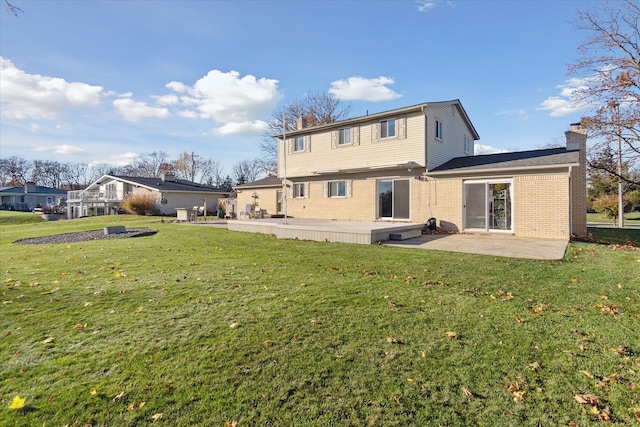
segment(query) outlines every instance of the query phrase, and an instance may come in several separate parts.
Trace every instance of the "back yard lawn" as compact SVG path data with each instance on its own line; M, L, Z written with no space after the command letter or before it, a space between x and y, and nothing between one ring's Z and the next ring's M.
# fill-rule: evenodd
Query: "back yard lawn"
M426 425L629 425L640 421L640 252L590 243L571 243L563 261L534 261L388 247L277 240L269 236L230 232L224 229L171 224L147 217L96 217L68 221L7 224L0 212L0 251L2 262L0 321L0 425L30 426L97 425L243 426ZM17 239L101 228L107 225L154 228L158 233L143 237L64 244L17 245Z

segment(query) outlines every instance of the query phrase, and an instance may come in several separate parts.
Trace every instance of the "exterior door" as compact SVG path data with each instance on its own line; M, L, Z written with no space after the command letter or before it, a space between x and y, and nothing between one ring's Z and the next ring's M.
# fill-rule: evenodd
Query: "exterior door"
M495 231L501 231L512 232L512 211L513 204L512 193L512 181L486 181L480 182L476 181L474 182L464 182L464 189L465 198L464 207L464 215L465 223L464 228L470 230Z
M401 219L405 220L410 218L410 180L406 179L397 179L395 180L379 180L377 184L377 201L378 217L384 219Z

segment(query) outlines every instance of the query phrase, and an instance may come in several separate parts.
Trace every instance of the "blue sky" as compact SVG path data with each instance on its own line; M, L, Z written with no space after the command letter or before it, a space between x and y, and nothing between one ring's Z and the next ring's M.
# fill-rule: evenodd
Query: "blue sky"
M571 92L580 81L567 76L567 66L578 58L577 46L586 36L572 26L577 11L597 5L597 1L434 1L151 1L41 1L11 0L25 12L17 18L3 9L0 14L1 87L0 158L18 156L29 159L123 165L143 154L164 150L173 160L184 150L220 161L228 174L237 161L257 158L266 122L285 104L301 100L306 93L330 91L353 106L353 117L420 103L460 99L481 138L478 142L487 150L527 151L563 141L564 130L589 111L571 108Z

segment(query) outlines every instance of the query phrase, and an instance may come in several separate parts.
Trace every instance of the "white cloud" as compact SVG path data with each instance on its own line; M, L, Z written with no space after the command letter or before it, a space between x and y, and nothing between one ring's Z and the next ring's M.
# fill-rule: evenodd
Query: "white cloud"
M74 156L87 156L90 154L82 148L66 144L61 145L53 146L37 146L33 148L33 151L40 152L52 152L56 154Z
M214 130L218 134L225 135L247 133L259 133L266 129L266 125L261 119L267 116L271 113L282 96L278 91L278 80L263 78L259 79L252 75L241 77L237 71L224 72L217 70L211 70L191 87L179 82L174 81L167 84L167 88L180 95L181 106L188 108L177 113L182 117L212 119L222 125Z
M267 123L261 120L257 120L253 122L233 122L227 123L220 127L214 129L213 133L221 136L230 135L245 134L249 135L258 133L266 131L269 127Z
M417 4L417 8L419 12L427 12L433 9L440 4L445 3L448 5L452 6L454 5L453 1L448 0L442 1L444 0L416 0L415 3Z
M97 107L100 102L100 96L103 91L103 87L77 82L68 82L63 79L33 74L29 74L18 68L8 59L0 57L0 91L2 95L2 116L15 119L38 118L53 119L59 116L67 110L72 108L89 107Z
M495 154L508 152L508 150L496 148L488 145L476 144L478 143L474 144L474 155Z
M395 84L392 78L381 76L377 78L373 78L369 79L358 76L354 76L348 78L332 82L328 93L335 95L338 99L345 100L358 100L374 102L391 100L401 97L402 95L385 86Z
M144 118L159 118L163 119L170 116L168 109L164 108L152 107L143 102L139 102L129 98L123 98L112 101L117 110L127 121L136 122Z
M134 163L140 156L139 154L132 152L128 152L120 154L111 155L99 161L94 161L89 163L89 167L94 167L100 165L122 166L126 166Z
M425 12L430 10L434 8L438 4L434 1L422 0L417 0L416 2L418 6L417 7L419 12Z
M166 106L176 105L179 104L179 97L175 95L171 94L172 95L156 96L152 96L156 101L159 105Z
M55 146L53 151L57 154L67 155L84 156L88 155L88 154L83 148L79 147L72 146L67 144L62 144L64 145Z
M564 84L556 86L560 91L559 95L549 97L543 101L541 103L537 110L541 110L550 111L549 115L553 117L562 117L592 108L594 106L587 101L582 100L579 95L595 77L589 77L585 78L574 78L567 80Z
M496 114L496 115L501 116L517 116L524 120L528 120L529 119L529 115L526 109L513 109L511 110L503 110L497 113Z

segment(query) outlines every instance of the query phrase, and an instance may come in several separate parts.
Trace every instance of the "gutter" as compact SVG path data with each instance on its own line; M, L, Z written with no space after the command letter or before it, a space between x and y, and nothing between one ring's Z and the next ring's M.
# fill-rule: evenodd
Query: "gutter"
M458 175L465 175L490 172L493 173L507 172L522 171L532 171L569 168L569 171L572 166L578 166L578 163L569 163L565 164L561 164L545 165L520 167L496 168L468 169L455 169L444 171L427 172L422 175L427 176L445 176L449 175L453 176Z

